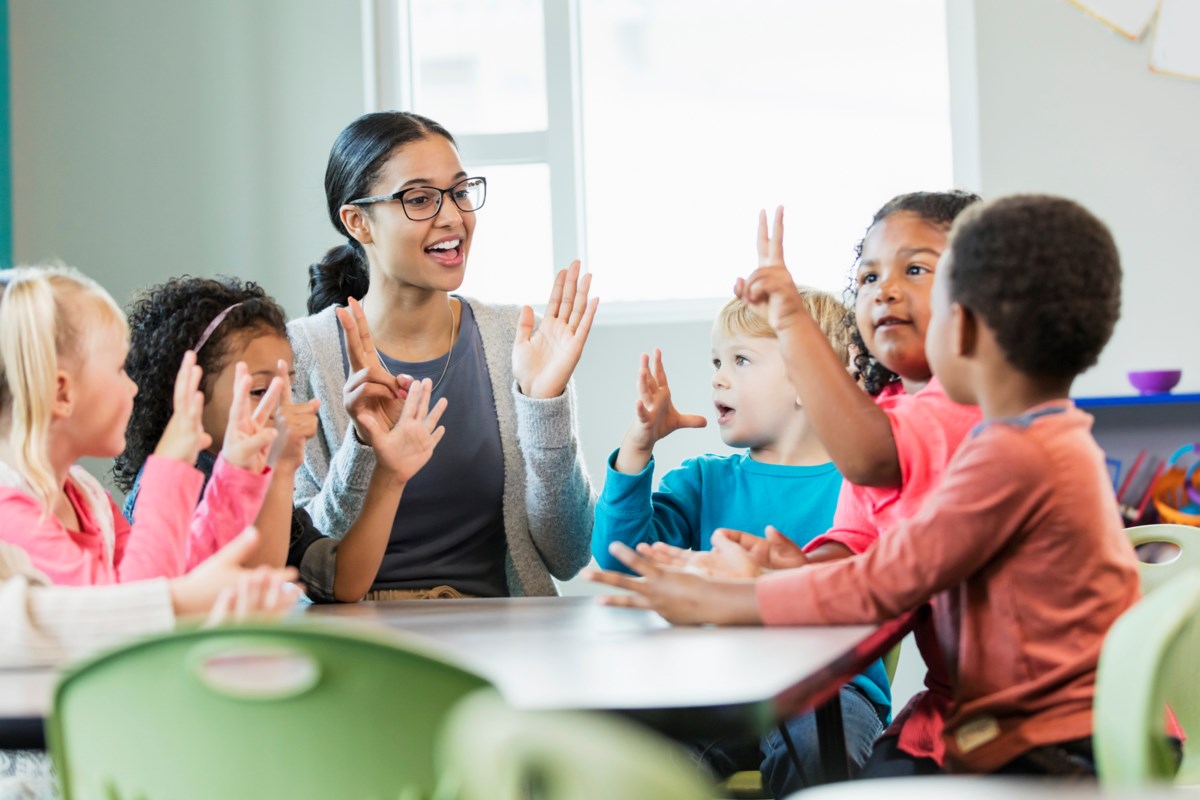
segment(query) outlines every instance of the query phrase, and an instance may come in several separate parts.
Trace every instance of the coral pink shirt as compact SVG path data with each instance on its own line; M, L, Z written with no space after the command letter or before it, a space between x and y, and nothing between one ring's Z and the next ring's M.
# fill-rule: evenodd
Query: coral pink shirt
M949 399L936 377L915 394L907 394L899 383L891 384L875 400L889 418L901 469L901 486L890 488L865 487L843 482L831 530L807 544L806 551L832 541L843 544L855 553L863 553L885 532L893 529L919 512L927 495L934 488L961 443L982 418L978 407L960 405ZM943 762L942 727L952 699L949 680L931 623L918 626L913 635L927 667L925 684L928 691L918 694L895 718L889 733L898 736L901 751Z
M1137 560L1121 526L1103 456L1090 434L1092 418L1064 400L1041 405L1016 419L994 421L964 443L918 515L891 531L861 556L769 575L758 582L758 600L765 620L772 624L843 624L885 620L934 598L932 628L949 662L953 691L948 706L922 722L943 721L942 753L949 767L981 772L995 770L1033 747L1086 737L1091 733L1095 670L1105 634L1114 620L1139 597Z
M68 530L54 515L47 513L7 467L9 480L0 481L0 539L24 549L35 567L58 585L101 585L181 575L207 557L248 525L258 513L270 479L269 471L259 476L219 460L214 479L220 471L223 490L213 491L212 480L200 510L195 507L204 482L202 473L189 464L152 455L148 458L142 478L136 523L130 525L98 482L79 467L73 468L64 490L80 521L80 530Z

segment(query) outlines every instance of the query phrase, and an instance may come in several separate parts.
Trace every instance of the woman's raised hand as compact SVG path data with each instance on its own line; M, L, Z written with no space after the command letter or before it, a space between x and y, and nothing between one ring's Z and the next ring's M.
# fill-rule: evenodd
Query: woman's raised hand
M252 401L250 390L252 380L245 362L238 362L235 368L234 391L221 453L230 464L259 474L267 467L272 445L279 434L272 423L282 395L283 383L278 376L273 379L256 407L251 411Z
M202 369L198 366L195 352L188 350L184 355L174 386L172 414L153 454L163 457L175 459L194 466L200 452L211 445L212 439L204 430L202 420L204 401L203 393L199 388L203 373Z
M799 314L808 314L807 309L791 275L786 266L783 253L783 206L776 208L773 233L768 231L766 210L760 211L757 238L757 246L759 266L748 278L737 278L734 289L735 295L753 308L777 331L788 328Z
M388 469L399 483L406 483L428 462L446 430L437 424L449 403L443 396L430 411L430 398L432 394L432 380L428 379L411 382L398 422L388 430L383 429L380 422L373 416L365 415L362 420L376 452L377 468Z
M350 372L343 390L344 406L354 425L356 434L361 442L373 446L371 430L363 421L367 418L372 419L379 430L390 431L400 418L406 392L413 380L408 376L393 376L385 369L380 361L362 306L356 299L350 298L347 308L338 307L335 312L345 334L346 348Z
M556 275L545 313L535 331L533 309L527 305L521 310L513 353L513 373L521 393L530 398L546 399L560 396L568 383L583 351L599 302L598 298L588 298L592 274L579 278L581 263L577 260Z

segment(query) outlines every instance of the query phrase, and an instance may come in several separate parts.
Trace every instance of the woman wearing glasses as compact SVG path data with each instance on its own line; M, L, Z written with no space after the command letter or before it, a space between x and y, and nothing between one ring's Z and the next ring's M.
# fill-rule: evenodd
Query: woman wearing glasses
M449 400L442 422L447 433L426 466L407 483L376 581L367 599L427 597L555 595L552 577L569 578L588 562L594 495L580 454L571 381L599 301L588 299L590 275L580 279L578 261L556 276L544 318L536 321L530 307L497 306L451 294L462 284L478 213L486 201L487 180L464 172L452 135L436 122L409 112L379 112L360 117L342 131L331 150L324 184L332 224L347 240L310 268L309 316L288 325L295 353L297 402L320 398L319 429L296 476L296 503L305 505L318 529L339 538L354 520L373 474L372 436L392 427L411 379L433 380L433 400Z

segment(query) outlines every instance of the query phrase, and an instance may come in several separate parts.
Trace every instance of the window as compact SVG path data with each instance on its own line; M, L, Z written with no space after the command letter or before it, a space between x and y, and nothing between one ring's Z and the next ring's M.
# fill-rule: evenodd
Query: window
M876 208L899 191L948 188L952 183L949 95L944 0L856 0L850 4L809 0L761 0L739 5L713 0L368 0L370 101L379 107L408 107L442 121L459 139L468 170L489 177L489 189L464 290L499 301L538 302L545 293L550 273L578 255L595 275L595 290L612 310L612 301L649 301L660 315L665 302L727 297L735 278L755 268L754 234L758 209L783 204L787 208L789 265L800 282L839 292L847 285L855 245Z

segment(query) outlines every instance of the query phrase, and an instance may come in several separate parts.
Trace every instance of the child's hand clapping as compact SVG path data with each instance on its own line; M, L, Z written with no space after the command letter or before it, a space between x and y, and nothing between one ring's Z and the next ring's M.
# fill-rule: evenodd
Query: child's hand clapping
M376 450L377 468L390 471L397 483L406 483L428 462L446 430L437 424L449 403L442 397L431 411L429 405L433 381L425 379L411 384L398 420L390 430L384 430L377 418L369 414L364 414L362 420L372 446Z
M348 308L337 308L335 312L345 334L346 349L350 370L343 392L344 406L353 423L358 440L373 447L371 429L363 421L368 417L375 423L374 428L383 431L390 431L400 418L406 394L412 382L411 377L405 375L393 376L384 367L380 361L362 306L356 299L350 297Z
M783 207L776 208L773 236L768 231L766 212L760 210L757 243L759 266L748 278L738 278L733 293L766 319L777 332L788 328L798 316L809 313L791 275L786 267L783 254Z
M646 467L655 444L673 432L682 428L702 428L708 424L704 416L680 413L672 403L670 389L659 349L654 349L655 368L651 371L648 355L642 354L638 380L639 397L635 409L636 419L626 433L614 465L617 471L629 474L636 474Z
M270 461L275 468L295 470L303 460L305 443L316 434L318 423L317 413L320 406L320 400L315 398L304 403L296 404L292 402L292 392L287 362L279 360L277 364L278 379L281 385L281 401L275 418L278 435L271 453Z
M271 422L280 402L283 385L279 377L274 378L253 412L251 406L250 387L253 381L244 362L238 362L235 369L234 393L221 452L225 459L233 465L259 474L266 469L271 448L278 434Z
M199 388L203 372L196 362L196 354L189 349L184 356L175 381L172 414L154 452L158 456L179 460L189 465L194 465L200 452L212 444L212 439L204 430L203 423L204 395Z

